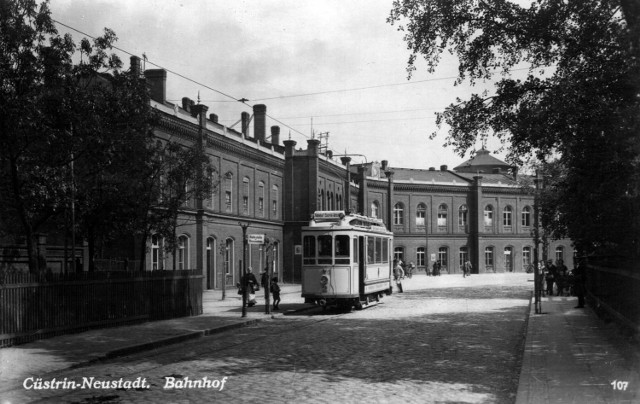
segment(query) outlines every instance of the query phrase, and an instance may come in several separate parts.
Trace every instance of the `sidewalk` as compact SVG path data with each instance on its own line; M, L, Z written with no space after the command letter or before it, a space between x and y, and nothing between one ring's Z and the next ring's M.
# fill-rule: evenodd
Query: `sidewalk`
M604 324L589 308L573 309L577 302L575 297L546 297L542 299L542 314L535 314L532 306L528 322L525 349L516 400L516 404L556 403L625 403L640 402L640 359L637 348L620 336L614 326ZM104 359L135 353L248 325L272 318L264 313L264 296L261 290L257 296L258 305L247 310L247 317L241 318L241 299L233 288L227 291L225 301L221 300L222 291L206 291L203 295L203 315L199 316L152 322L137 325L100 329L57 337L8 348L0 349L0 398L3 392L19 388L26 377L33 376L38 377L71 367L76 367ZM444 275L440 277L428 277L419 274L405 281L405 291L410 290L450 287L480 287L486 284L498 284L506 277L519 277L524 284L530 281L527 274L492 274L474 275L467 279L457 275ZM312 306L303 303L300 293L300 285L281 284L282 292L281 310L271 314L277 316L287 312L303 310Z
M574 308L577 304L577 297L554 297L542 297L542 314L536 314L532 304L528 325L525 349L520 377L516 404L553 403L640 403L640 359L638 355L638 348L622 337L614 324L606 325L587 307L583 309Z
M253 324L287 312L303 310L312 306L305 304L300 292L301 285L281 284L281 297L280 310L273 312L269 315L265 314L264 295L262 290L256 294L257 305L247 309L247 317L241 317L241 298L234 287L226 291L226 298L222 300L222 290L208 290L203 293L203 315L151 322L135 325L99 329L40 340L21 345L0 349L0 393L20 387L25 378L31 376L39 377L43 375L72 367L77 367L100 360L127 355L160 347Z

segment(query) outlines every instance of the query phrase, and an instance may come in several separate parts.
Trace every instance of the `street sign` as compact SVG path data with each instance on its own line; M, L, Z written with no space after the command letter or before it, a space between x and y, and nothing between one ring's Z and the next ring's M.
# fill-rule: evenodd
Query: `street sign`
M264 244L265 240L265 235L263 234L248 234L247 236L249 245L250 244Z

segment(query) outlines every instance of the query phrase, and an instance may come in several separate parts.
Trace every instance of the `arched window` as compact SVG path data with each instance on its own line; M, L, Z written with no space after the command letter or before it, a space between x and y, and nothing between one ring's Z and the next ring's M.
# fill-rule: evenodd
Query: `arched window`
M320 195L321 201L320 210L323 211L325 210L326 203L325 202L325 194L324 190L322 190L320 191Z
M440 247L438 250L438 260L441 266L441 271L445 272L448 271L448 248L446 247Z
M244 177L243 180L243 187L242 204L243 214L248 215L249 213L249 209L250 187L250 180L248 177Z
M508 229L512 227L512 210L511 206L506 206L504 207L503 214L503 226Z
M419 226L425 226L426 220L425 222L426 214L426 205L422 203L421 203L417 205L416 216L416 225Z
M264 217L264 209L265 189L265 183L261 180L258 185L258 214L260 217Z
M492 205L487 205L484 210L484 223L485 227L489 228L489 227L493 228L493 209Z
M495 273L494 264L494 248L491 246L485 248L485 267L486 271L494 271Z
M464 246L461 246L459 250L459 263L461 271L463 271L465 262L470 259L469 258L468 247Z
M394 206L394 224L397 225L402 225L404 222L404 209L402 204L397 202Z
M404 262L405 258L404 253L404 247L395 247L394 250L394 260L400 260Z
M227 238L225 243L226 249L225 247L224 263L225 267L225 271L226 275L235 273L234 268L234 240L230 238Z
M523 227L530 227L531 225L531 209L529 206L525 206L522 211L522 217L521 215L522 222L523 223L521 223Z
M419 267L424 267L425 265L425 247L419 247L417 248L416 259L416 265Z
M232 206L233 200L232 201L233 183L233 174L229 171L225 176L225 208L227 212L232 212L233 210Z
M180 270L189 269L189 239L186 235L182 235L178 237L177 254L177 269Z
M448 214L447 209L447 205L445 204L440 204L438 208L437 217L437 221L438 231L439 231L443 232L447 230L447 218Z
M151 240L151 270L160 270L164 269L163 260L162 247L163 249L163 239L157 235L152 235Z
M373 201L371 205L371 217L376 218L380 217L379 216L379 205L378 201Z
M468 209L466 205L461 205L459 209L458 215L459 223L459 227L460 231L465 231L465 233L468 229Z
M205 271L206 285L207 289L212 289L217 286L218 280L215 279L214 268L216 268L216 257L217 255L215 238L209 236L206 240L206 252Z
M529 246L524 246L522 252L522 258L523 270L527 271L532 263L532 256L531 247Z
M278 218L279 216L279 189L278 185L273 185L272 188L272 218Z

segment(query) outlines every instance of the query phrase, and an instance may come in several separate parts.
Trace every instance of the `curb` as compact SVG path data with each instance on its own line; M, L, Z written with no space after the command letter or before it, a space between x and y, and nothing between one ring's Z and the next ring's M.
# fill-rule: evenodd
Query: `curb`
M101 361L129 355L155 349L166 346L223 332L256 324L256 323L267 320L268 319L254 319L248 320L213 328L191 332L141 344L132 345L122 348L112 350L88 360L69 366L70 369L78 368L94 364Z
M182 342L207 336L213 335L231 330L253 325L263 321L272 319L276 316L282 316L287 315L283 312L277 313L272 312L269 317L252 319L247 320L212 328L191 332L149 342L140 344L131 345L126 347L115 349L94 357L88 360L71 365L69 368L73 369L91 365L97 362L151 350L162 347ZM301 312L309 310L316 306L311 306L298 309L292 312Z

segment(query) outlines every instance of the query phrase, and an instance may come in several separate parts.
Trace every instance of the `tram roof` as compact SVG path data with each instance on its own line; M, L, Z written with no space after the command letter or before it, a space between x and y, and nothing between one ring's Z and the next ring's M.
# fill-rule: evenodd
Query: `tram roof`
M352 213L346 213L343 211L317 211L312 215L312 219L306 229L334 229L338 227L343 227L347 229L352 228L357 228L392 234L392 233L387 230L382 220L378 218L369 217Z

